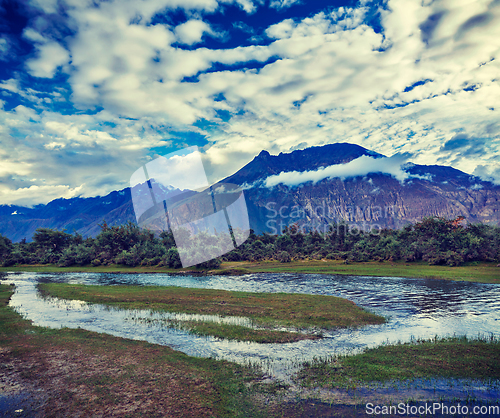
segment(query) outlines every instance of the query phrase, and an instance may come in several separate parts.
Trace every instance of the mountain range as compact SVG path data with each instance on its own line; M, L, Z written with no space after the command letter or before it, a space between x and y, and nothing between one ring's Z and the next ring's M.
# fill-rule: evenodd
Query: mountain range
M447 166L411 164L395 157L388 158L383 155L354 144L338 143L273 155L263 151L234 174L219 182L235 184L244 189L251 227L257 232L278 232L284 226L294 223L308 230L327 231L327 226L333 221L344 221L361 229L385 227L396 228L421 220L424 216L438 216L452 219L462 215L468 222L500 223L500 186ZM12 205L0 205L0 233L14 241L25 238L29 241L37 228L44 227L80 233L84 236L96 236L100 230L100 225L104 220L109 225L118 225L130 221L136 223L130 187L101 197L61 199L56 199L45 205L37 205L32 208Z

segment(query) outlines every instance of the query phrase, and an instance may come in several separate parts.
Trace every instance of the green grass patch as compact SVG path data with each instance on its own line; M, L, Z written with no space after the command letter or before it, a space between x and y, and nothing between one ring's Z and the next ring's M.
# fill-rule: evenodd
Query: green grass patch
M13 309L8 306L8 302L14 290L14 286L10 285L0 284L0 344L17 335L22 335L29 331L31 327L28 321L20 320L20 316Z
M65 299L75 299L93 303L105 304L112 307L132 309L149 309L161 311L194 314L204 314L247 317L260 326L274 326L279 325L297 328L312 328L329 329L343 327L355 327L370 324L379 324L385 322L385 318L366 311L352 302L342 298L331 296L299 294L241 292L220 290L187 288L171 286L100 286L51 283L42 283L37 286L42 294Z
M206 336L212 336L221 339L262 343L289 343L307 339L321 339L321 335L299 332L282 331L267 329L255 329L244 326L231 324L217 323L212 321L190 320L177 320L167 319L160 322L170 328L181 329L197 335ZM148 322L153 321L149 318L143 318L138 321L144 320Z
M421 378L455 378L478 379L491 381L500 379L500 340L493 338L470 338L464 337L437 338L429 340L421 340L393 345L385 345L367 350L361 354L350 356L341 356L328 360L320 360L305 364L296 379L306 386L343 387L354 387L372 382L382 382L411 380Z

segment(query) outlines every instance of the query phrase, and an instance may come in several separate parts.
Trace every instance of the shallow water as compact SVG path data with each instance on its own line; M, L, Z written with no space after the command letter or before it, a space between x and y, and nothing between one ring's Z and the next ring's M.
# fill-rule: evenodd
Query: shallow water
M244 364L258 364L269 375L288 381L292 373L296 371L302 361L344 353L354 353L364 348L377 346L386 342L408 341L412 338L430 338L436 336L492 334L500 337L500 285L420 279L292 274L254 274L242 276L199 276L151 274L66 273L62 274L36 273L5 273L0 276L2 282L16 283L16 291L9 304L36 325L52 327L77 327L127 338L143 340L167 346L194 356L221 358ZM34 285L38 282L63 282L99 285L118 284L141 285L165 285L259 292L281 292L332 295L344 297L373 312L390 318L386 324L368 326L357 329L345 329L329 331L322 340L306 340L285 344L262 344L230 341L193 335L183 331L162 326L162 314L154 314L153 321L133 321L133 317L148 317L150 311L134 311L110 309L99 305L90 305L83 302L40 298ZM235 319L237 324L246 319Z

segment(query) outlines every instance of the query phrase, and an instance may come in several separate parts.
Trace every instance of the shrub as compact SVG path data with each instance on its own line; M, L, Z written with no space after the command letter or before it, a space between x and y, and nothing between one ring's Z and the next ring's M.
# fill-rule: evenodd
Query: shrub
M291 262L291 258L290 254L286 251L281 251L278 257L278 260L282 263L287 263Z
M12 251L12 244L11 240L6 237L5 237L0 234L0 259L3 265L10 258Z
M176 247L171 247L167 252L165 258L165 262L163 263L167 265L171 268L175 268L175 269L183 267L182 266L182 265L178 251Z
M462 255L456 252L452 251L448 251L445 256L446 260L446 264L450 266L456 266L461 265L464 261L464 259Z

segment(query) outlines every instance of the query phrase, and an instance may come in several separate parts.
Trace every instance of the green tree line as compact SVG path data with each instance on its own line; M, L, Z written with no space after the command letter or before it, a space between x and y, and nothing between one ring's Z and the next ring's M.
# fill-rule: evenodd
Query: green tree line
M328 233L324 234L314 231L302 233L297 224L286 228L281 235L262 234L258 235L251 231L249 237L241 246L219 258L203 263L197 267L211 269L219 267L221 261L247 261L278 260L282 262L312 259L333 259L349 261L364 261L403 260L407 262L422 261L435 265L442 264L454 266L473 261L500 261L500 227L483 224L462 225L459 218L452 220L436 217L430 217L400 229L385 229L366 232L351 229L345 222L331 224ZM172 232L164 232L158 236L131 223L111 227L103 223L99 234L94 238L84 238L80 235L41 227L36 231L31 242L12 243L8 238L0 235L0 262L4 267L19 264L55 264L60 266L89 265L95 266L116 264L130 266L162 266L180 269L181 263ZM218 240L207 234L207 247L215 248Z

